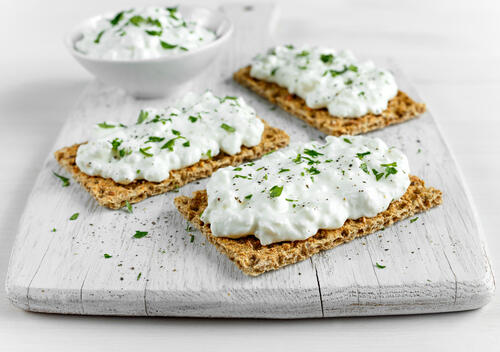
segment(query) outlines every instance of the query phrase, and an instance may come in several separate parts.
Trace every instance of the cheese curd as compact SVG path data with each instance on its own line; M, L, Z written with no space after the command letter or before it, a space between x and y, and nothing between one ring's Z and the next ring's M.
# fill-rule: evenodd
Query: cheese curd
M75 43L75 49L89 57L116 60L136 60L156 58L182 53L202 46L217 39L215 33L196 21L186 21L176 8L147 7L145 8L122 11L110 18L102 17L97 20L92 27L83 30L83 38Z
M392 201L400 198L410 185L408 160L402 152L393 147L389 147L380 139L361 136L350 136L334 137L328 136L325 143L315 142L291 145L287 148L275 152L256 161L239 166L220 169L213 174L207 185L208 204L201 217L204 222L209 223L213 236L237 238L252 234L258 238L262 245L283 241L304 240L316 234L319 229L333 229L341 227L347 219L356 219L364 216L372 217L387 209Z
M160 182L168 178L170 171L194 164L203 159L209 159L223 152L230 155L239 154L242 145L252 147L260 143L265 124L256 115L255 111L241 98L230 96L220 98L208 91L201 95L188 94L173 106L165 109L148 108L141 110L136 124L128 126L119 123L108 121L97 124L89 141L78 148L76 162L81 171L89 175L110 178L116 182L126 184L139 179L143 179L154 182Z
M331 48L303 46L299 47L287 46L277 46L263 55L259 55L252 61L250 76L277 84L288 89L291 94L295 94L304 99L308 107L315 109L327 108L330 114L337 117L352 118L363 116L368 113L379 114L387 108L388 101L397 95L398 89L393 75L389 71L376 67L372 61L359 62L349 50L337 51Z

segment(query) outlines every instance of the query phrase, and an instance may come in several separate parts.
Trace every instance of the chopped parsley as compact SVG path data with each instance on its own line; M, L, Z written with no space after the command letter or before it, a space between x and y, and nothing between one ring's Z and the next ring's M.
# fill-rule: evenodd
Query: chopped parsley
M133 236L133 238L135 238L139 239L144 237L149 233L146 231L136 231L136 232Z
M378 181L383 177L384 173L382 172L377 171L376 169L372 169L373 174L374 174L377 181Z
M281 195L283 188L283 186L279 186L275 185L270 190L270 197L272 198L279 197Z
M279 68L277 67L275 68L273 68L271 72L271 76L274 76L276 72L277 72Z
M118 151L118 148L122 143L124 141L118 138L115 138L114 140L110 142L112 146L112 150L114 151Z
M148 140L144 143L157 142L161 142L166 138L162 137L150 136Z
M160 43L163 49L167 49L167 50L176 48L179 45L170 44L164 41L161 41L160 39Z
M392 174L396 174L397 172L397 168L396 170L397 164L396 162L391 162L393 163L381 164L381 166L385 168L385 178Z
M382 265L377 262L376 263L376 267L382 269L386 268L386 266L384 265Z
M356 156L361 160L365 157L363 156L369 155L372 153L369 151L366 152L362 153L357 153Z
M245 195L245 199L250 200L252 198L252 194L250 194L246 196Z
M347 138L343 138L344 142L349 143L347 144L352 144L351 140L350 140Z
M312 175L316 175L320 173L320 171L313 166L312 166L308 169L309 168L305 168L305 169L308 173Z
M182 144L184 147L190 147L190 141L187 141Z
M369 171L366 163L362 163L360 166L360 167L364 172L368 174L370 173Z
M304 149L304 153L312 157L317 157L321 155L325 155L323 154L311 149Z
M112 257L112 255L107 254L109 253L104 253L104 255L103 255L105 259L113 258Z
M305 57L309 55L309 52L304 50L305 51L303 51L296 55L298 57Z
M137 281L141 278L142 274L142 272L140 272L137 276Z
M290 169L281 168L278 173L281 173L290 171Z
M335 55L329 54L321 54L320 57L321 61L326 64L331 64L333 62L334 56Z
M358 72L358 67L353 65L350 65L347 69L353 72Z
M191 122L193 123L197 121L199 117L191 116L189 116L190 123Z
M289 45L285 45L286 48L290 50L294 49L294 46L290 44Z
M65 187L69 186L70 185L69 178L67 178L58 174L54 172L53 173L54 175L62 181L62 186Z
M243 169L241 167L237 167L232 170L234 171L240 171Z
M72 221L77 219L79 217L79 213L75 213L68 219Z
M131 213L133 213L133 209L131 203L130 205L129 201L126 201L125 204L126 207L128 212Z
M115 128L116 126L111 124L105 123L107 122L103 122L98 124L99 127L105 129Z
M236 129L235 128L231 126L226 124L227 123L222 123L220 127L227 131L228 132L232 133L236 131Z
M416 218L410 219L410 223L413 223L418 220L419 217L414 217Z
M140 124L145 121L148 117L149 113L147 111L141 110L138 117L137 122L136 124Z
M94 41L95 44L99 44L101 38L105 31L106 30L101 30L103 31L99 32L95 40Z
M212 153L211 155L212 152L210 148L207 152L202 154L203 155L207 157L209 159L213 158L212 157Z
M149 149L151 149L151 147L147 147L145 148L141 148L140 147L139 152L142 154L146 157L153 157L153 154L149 153L148 152Z
M113 26L117 25L123 17L124 13L124 11L120 11L122 12L117 13L114 18L110 20L110 24Z
M161 36L163 32L161 30L159 31L149 30L145 30L145 31L148 35L155 36Z

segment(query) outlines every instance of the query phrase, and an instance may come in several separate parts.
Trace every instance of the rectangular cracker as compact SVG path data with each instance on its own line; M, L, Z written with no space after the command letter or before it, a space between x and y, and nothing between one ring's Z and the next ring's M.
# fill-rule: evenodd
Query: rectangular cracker
M326 108L318 109L312 109L308 107L303 99L293 94L290 94L286 88L282 87L275 83L268 82L254 78L250 76L250 65L237 71L233 77L235 81L248 88L289 113L303 120L313 127L329 135L339 136L344 134L355 135L383 128L390 125L400 123L412 119L425 112L425 104L413 101L408 95L401 91L398 91L397 95L388 102L388 107L379 115L367 114L358 118L341 118L330 115Z
M425 187L424 181L415 176L410 176L411 183L406 193L398 200L392 202L387 210L378 214L374 217L368 218L364 217L354 220L348 219L341 228L330 230L319 230L316 235L304 240L289 242L281 242L263 246L255 236L248 236L237 239L218 237L213 236L210 229L210 224L201 222L200 216L207 205L207 194L205 190L194 192L192 198L184 196L178 197L174 200L175 204L182 216L200 230L217 249L231 260L247 275L256 276L268 271L278 269L284 266L304 260L321 251L330 249L344 243L351 241L356 238L370 234L391 225L396 222L412 216L417 213L427 210L442 203L442 192L431 187Z
M195 180L207 177L219 168L229 166L235 166L244 162L256 159L271 151L284 147L289 144L289 137L284 131L270 126L263 120L265 126L260 144L250 148L242 146L240 153L233 155L222 153L208 160L202 160L193 165L176 170L172 170L168 179L158 183L144 180L138 180L126 185L117 183L111 179L98 176L91 176L84 173L78 168L75 161L78 148L81 144L76 144L72 146L63 148L55 152L55 157L59 164L67 170L77 182L81 184L97 201L101 205L113 209L118 209L126 205L127 200L130 204L139 202L148 197L164 193L175 189Z

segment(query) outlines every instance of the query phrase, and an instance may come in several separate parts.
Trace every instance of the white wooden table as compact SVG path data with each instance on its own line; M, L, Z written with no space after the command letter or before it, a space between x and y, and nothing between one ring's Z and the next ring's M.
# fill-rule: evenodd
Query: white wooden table
M494 225L499 209L498 202L500 192L495 186L500 168L497 160L500 149L497 114L494 104L500 91L500 73L497 67L500 51L495 44L499 33L497 22L500 6L479 1L469 5L449 2L420 1L414 3L353 1L335 5L309 1L305 7L300 1L281 4L281 17L276 31L278 40L285 42L312 42L350 48L364 55L394 57L414 82L432 112L439 118L442 129L459 162L479 211L489 246L494 273L500 272L496 254L500 248ZM1 293L0 298L0 348L11 351L22 350L80 350L120 348L125 351L140 348L197 346L205 350L247 348L268 350L286 345L292 350L302 350L307 346L319 347L326 345L343 349L398 350L418 350L437 345L446 350L492 349L498 347L500 326L500 301L496 299L480 311L427 316L313 320L291 322L271 321L227 321L217 320L102 318L50 316L25 313L11 306ZM77 96L90 78L65 52L60 39L63 30L84 17L104 10L99 1L88 1L77 6L54 1L51 6L27 3L6 5L0 29L1 42L12 49L2 51L0 58L0 156L2 160L0 218L0 281L4 280L9 255L20 214L44 158ZM13 31L6 30L20 18L25 25ZM109 8L124 7L124 1L107 2Z

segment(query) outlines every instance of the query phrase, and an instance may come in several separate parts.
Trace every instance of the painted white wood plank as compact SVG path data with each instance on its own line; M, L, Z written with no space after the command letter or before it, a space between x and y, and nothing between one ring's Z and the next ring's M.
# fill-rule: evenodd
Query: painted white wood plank
M23 216L11 259L7 285L8 295L14 303L23 309L59 313L129 315L294 318L329 316L422 313L476 308L487 302L493 289L491 272L481 239L476 218L454 162L431 116L429 112L421 119L373 133L407 152L414 173L445 192L443 206L422 215L412 224L406 221L379 233L315 256L310 260L255 278L246 277L208 243L198 231L186 231L186 223L173 207L173 198L204 187L206 179L187 185L178 192L155 197L135 205L133 214L100 208L76 183L64 189L50 172L60 171L53 157L49 156L37 181ZM324 138L322 134L232 82L231 74L268 46L272 39L269 35L275 12L270 5L251 6L231 5L223 10L234 19L236 27L230 49L211 71L194 81L191 88L197 92L209 88L222 95L227 93L243 95L269 123L286 130L294 141ZM140 108L146 105L165 106L169 99L152 101L135 100L116 89L95 82L87 88L61 132L54 149L86 139L86 128L95 122L110 119L126 122L135 119ZM397 81L412 97L418 97L397 69ZM132 239L135 230L148 231L150 235L141 239ZM81 212L78 221L67 220L75 212ZM381 269L373 267L376 261L388 267ZM104 252L113 256L104 259Z

